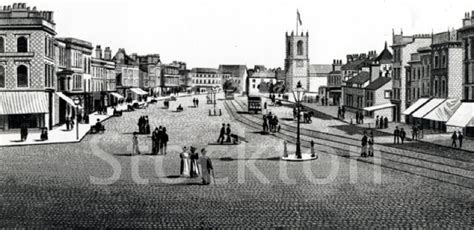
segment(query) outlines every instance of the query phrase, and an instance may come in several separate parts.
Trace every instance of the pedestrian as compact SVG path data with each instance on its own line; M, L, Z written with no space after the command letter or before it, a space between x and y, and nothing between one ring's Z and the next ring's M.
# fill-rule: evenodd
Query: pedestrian
M159 152L161 155L161 149L163 145L162 142L162 137L163 131L162 133L163 127L161 126L159 126L157 134L156 139L157 140L155 144L156 146L156 151L157 155Z
M345 108L346 107L342 106L342 119L345 119Z
M192 146L190 148L190 177L193 178L198 176L199 174L199 170L197 164L197 162L199 158L198 153L195 152L196 148Z
M454 131L452 137L451 136L452 141L452 145L450 146L454 147L457 147L457 140L458 138L457 133L458 132Z
M400 139L400 131L397 125L396 128L394 131L394 144L399 144L400 142L399 137Z
M157 126L152 134L152 154L155 155L157 154L159 146L158 136L159 134L159 130Z
M368 140L367 133L365 130L361 141L361 157L366 157L367 155L367 146Z
M356 124L359 124L359 118L360 120L359 113L360 112L356 111L356 116L355 114L356 118Z
M420 137L420 139L423 139L424 137L423 128L423 124L421 123L419 123L418 133Z
M363 112L360 112L360 116L359 114L360 119L360 123L363 124L364 124L364 117Z
M70 120L69 116L66 116L65 121L66 126L66 130L69 131L70 129Z
M416 138L416 134L417 136L416 131L416 126L414 125L412 125L412 140L415 140Z
M209 185L211 182L211 174L213 170L212 162L210 158L207 155L207 151L204 147L201 151L201 156L199 160L201 168L202 181L203 185Z
M375 125L376 129L379 127L379 117L377 114L375 121Z
M166 132L166 127L163 127L161 136L160 145L161 153L162 155L166 155L167 153L167 143L169 139L168 134Z
M231 131L230 124L227 124L226 135L227 137L226 142L231 142Z
M458 136L459 144L459 148L462 148L463 139L464 137L461 131L458 131Z
M151 133L151 129L150 128L148 116L146 116L145 119L145 124L144 128L145 134L149 134Z
M139 144L137 134L136 132L133 133L132 142L133 146L132 147L132 155L140 155Z
M339 107L338 106L337 117L339 118L343 117L342 116L341 112L342 114L341 109L340 107Z
M273 124L274 128L274 132L278 131L277 128L279 127L278 123L279 125L279 121L276 115L274 115L273 123L275 124Z
M193 98L192 102L193 100L193 107L196 107L196 98Z
M142 130L143 118L141 115L138 120L137 126L138 124L138 129L139 131L137 132L142 133Z
M25 133L26 125L23 123L20 127L20 140L23 141L27 138L25 138Z
M223 143L225 139L225 123L223 123L221 128L220 131L219 136L217 142L218 143L223 144Z
M387 129L388 127L388 118L386 117L384 117L384 128Z
M371 130L370 135L368 142L369 147L368 154L369 157L373 157L374 151L374 136L372 131Z
M196 107L200 106L199 105L199 100L200 99L196 98Z
M267 116L265 115L263 115L263 122L262 127L263 129L263 133L267 133L268 131L268 125ZM221 131L222 133L222 130Z
M404 129L405 128L401 128L400 135L401 143L403 146L404 142L404 141L406 137L406 133Z
M189 154L187 151L186 145L185 147L184 145L183 150L180 154L181 164L180 171L180 175L185 177L189 177L190 173L189 158Z

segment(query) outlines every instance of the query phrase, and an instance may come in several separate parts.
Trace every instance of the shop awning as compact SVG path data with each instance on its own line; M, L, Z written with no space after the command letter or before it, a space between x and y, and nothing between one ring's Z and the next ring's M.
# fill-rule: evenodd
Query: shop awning
M450 98L452 99L448 99L436 108L423 117L425 119L436 121L447 122L453 114L454 114L461 104L461 100L454 98Z
M433 110L445 101L447 99L434 98L420 108L412 114L413 117L418 118L422 118Z
M364 108L365 111L369 111L370 112L379 110L393 107L396 105L389 103L387 103L385 104L378 105L367 107Z
M35 114L48 113L48 100L46 92L0 92L0 115L28 114Z
M409 115L411 114L420 107L430 100L430 98L421 98L419 99L413 104L402 113L404 115Z
M117 93L113 92L109 93L114 97L118 99L119 100L121 100L125 98L121 95Z
M55 94L65 101L70 105L74 107L76 107L76 106L72 99L69 97L65 95L61 92L56 92Z
M148 93L139 88L131 88L130 90L136 94L139 95L147 95Z
M463 102L459 107L450 119L448 120L446 124L447 126L466 127L474 127L474 103L469 103Z

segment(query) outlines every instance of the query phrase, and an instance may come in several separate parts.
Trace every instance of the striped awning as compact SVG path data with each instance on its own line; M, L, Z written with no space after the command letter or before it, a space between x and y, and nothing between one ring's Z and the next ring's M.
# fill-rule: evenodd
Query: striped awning
M125 98L121 95L117 93L113 92L112 92L109 94L113 96L119 100L123 99Z
M35 114L48 113L48 103L47 94L44 92L0 92L0 115L28 114Z
M71 106L75 107L76 106L72 99L69 97L65 95L61 92L56 92L55 94L59 96L59 97L65 101Z
M131 88L130 90L134 93L138 95L147 95L148 93L139 88Z

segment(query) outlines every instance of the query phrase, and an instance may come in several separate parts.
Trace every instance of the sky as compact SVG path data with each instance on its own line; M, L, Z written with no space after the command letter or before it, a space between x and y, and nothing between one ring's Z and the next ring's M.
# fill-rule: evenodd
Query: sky
M415 0L333 0L329 1L303 0L179 0L33 0L24 2L29 6L37 6L38 10L53 10L58 37L75 37L103 47L110 46L115 54L117 48L125 48L127 52L140 54L159 53L164 64L175 60L187 62L188 68L199 67L217 68L219 64L243 64L249 67L256 65L264 65L268 67L283 67L285 55L285 33L296 29L296 11L299 10L303 24L299 31L309 32L309 55L311 64L331 64L333 59L345 59L346 54L361 53L371 50L382 51L385 40L391 45L393 28L397 34L402 28L404 35L445 31L449 28L459 28L465 12L474 10L474 0ZM18 1L2 0L1 5L8 5Z

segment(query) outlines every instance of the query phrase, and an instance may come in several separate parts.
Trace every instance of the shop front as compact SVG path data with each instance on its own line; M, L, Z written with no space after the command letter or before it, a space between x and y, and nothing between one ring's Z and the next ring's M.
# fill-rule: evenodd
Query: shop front
M46 92L33 92L25 91L23 92L0 92L0 129L4 131L21 128L24 124L28 128L38 128L45 127L48 114L48 96Z

